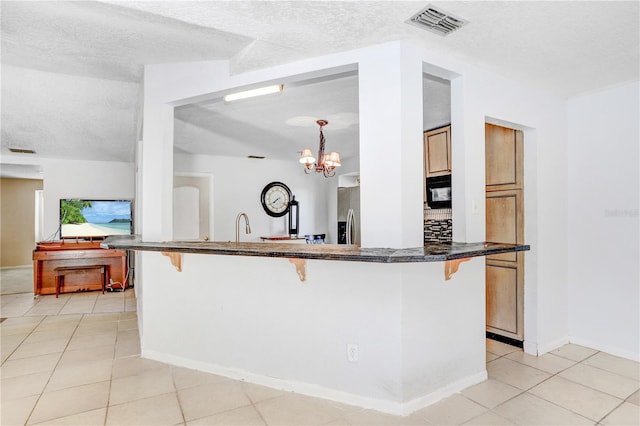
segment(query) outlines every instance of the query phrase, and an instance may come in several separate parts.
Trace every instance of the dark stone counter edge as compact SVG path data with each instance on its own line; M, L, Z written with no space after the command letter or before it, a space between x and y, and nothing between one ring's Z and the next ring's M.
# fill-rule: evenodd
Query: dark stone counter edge
M104 248L121 249L139 251L149 251L172 252L201 254L292 258L383 263L411 263L444 261L472 257L478 257L509 252L526 251L530 250L530 245L522 245L484 242L474 243L427 244L423 247L403 249L379 248L360 248L356 246L336 245L331 244L323 245L309 245L282 243L247 242L242 243L224 242L143 242L136 236L109 237L100 245Z

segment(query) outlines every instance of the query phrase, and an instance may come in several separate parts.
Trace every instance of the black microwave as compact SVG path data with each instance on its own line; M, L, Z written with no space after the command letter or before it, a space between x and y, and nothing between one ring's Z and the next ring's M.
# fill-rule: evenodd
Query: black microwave
M451 182L451 174L441 176L433 177L426 177L426 184L427 204L431 209L447 208L451 208L452 197Z

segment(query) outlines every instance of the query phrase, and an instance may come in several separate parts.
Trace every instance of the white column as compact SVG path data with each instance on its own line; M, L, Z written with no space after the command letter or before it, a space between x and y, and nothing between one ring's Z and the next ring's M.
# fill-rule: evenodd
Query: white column
M164 83L164 74L155 72L154 67L147 67L145 71L144 124L143 123L141 191L139 193L143 203L137 203L142 206L140 231L144 241L164 241L172 239L173 137L173 107L165 102L163 98L164 93L160 88Z
M380 49L376 54L362 59L359 63L360 162L362 247L383 247L402 248L423 246L423 194L422 190L423 162L422 123L422 65L417 55L412 55L410 47L392 43L385 49Z

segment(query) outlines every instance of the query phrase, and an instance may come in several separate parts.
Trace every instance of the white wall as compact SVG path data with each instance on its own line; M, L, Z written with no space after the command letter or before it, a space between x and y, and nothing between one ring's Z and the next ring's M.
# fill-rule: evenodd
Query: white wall
M324 233L330 238L335 238L337 224L333 227L329 222L329 197L336 197L337 178L327 179L317 174L305 175L302 165L295 161L281 161L265 159L254 159L197 155L175 154L174 159L174 169L175 173L184 172L209 173L214 175L214 216L214 241L234 241L236 217L241 211L248 214L252 231L251 235L246 235L242 221L240 241L260 241L260 236L281 235L288 235L288 215L278 218L267 215L260 202L261 193L265 185L273 181L283 182L289 187L299 203L300 219L300 235Z
M360 91L360 162L363 247L409 247L422 245L422 72L451 80L452 140L454 206L454 240L471 242L485 240L484 123L489 121L525 130L525 241L533 247L525 256L525 349L532 353L543 353L568 342L568 200L567 105L565 100L461 62L449 56L418 48L408 43L389 43L360 50L321 57L238 75L230 76L224 61L147 66L145 81L145 115L144 150L146 154L143 163L143 195L145 214L143 238L150 240L170 239L170 208L164 207L171 197L171 179L173 162L171 110L173 105L204 98L211 93L223 93L242 86L291 81L330 72L330 68L348 69L358 66Z
M43 183L44 203L43 207L44 211L43 237L48 240L58 238L57 232L59 224L59 200L67 198L109 199L133 199L135 174L133 163L101 161L70 160L56 159L36 159L28 158L30 164L36 164L41 166ZM3 156L3 164L23 164L26 158L15 156Z
M145 252L144 261L155 265L144 272L151 285L145 286L145 331L142 337L142 356L148 358L261 384L398 414L406 414L486 378L483 330L484 305L481 278L484 268L484 259L476 258L464 264L450 281L444 281L444 263L389 264L314 260L306 260L306 281L301 282L293 265L285 258L275 258L188 254L184 255L182 272L177 272L159 252ZM348 362L347 344L358 344L358 362ZM452 344L457 339L465 344Z
M45 211L44 224L45 235L49 235L57 229L59 222L59 200L63 198L123 199L134 199L134 168L132 163L105 162L99 161L77 161L59 160L57 161L48 161L44 166L44 207Z
M423 406L438 399L426 400L422 397L438 390L444 396L446 387L453 381L461 381L485 371L485 289L483 283L485 268L484 258L476 257L462 264L450 281L439 281L444 263L410 264L403 266L402 277L402 343L403 353L402 370L405 400L423 399ZM456 345L464 349L460 352L443 350L438 342L444 342L445 346ZM442 301L431 304L430 301Z
M543 353L568 342L567 235L567 151L566 101L549 94L467 64L461 64L428 51L416 49L415 54L422 58L424 72L451 80L452 145L453 241L483 241L485 237L485 122L491 122L525 131L525 242L532 247L525 255L525 350L530 353Z
M640 334L639 213L639 160L640 132L638 123L640 83L636 82L569 100L569 227L569 321L571 341L631 359L640 360Z
M454 241L482 241L485 237L484 123L491 122L524 130L525 138L525 242L532 246L525 256L525 349L531 353L545 353L571 340L632 358L638 358L638 186L637 84L567 101L446 56L403 43L394 43L308 60L229 77L223 62L148 66L146 94L153 104L145 110L145 150L154 152L144 161L146 206L156 213L165 202L163 192L172 172L171 125L167 123L172 102L252 84L279 82L325 72L330 67L358 67L360 88L360 160L363 232L371 231L372 238L363 239L363 246L409 247L422 232L421 71L451 80L452 142L454 177ZM164 219L150 218L148 236L162 235ZM156 258L149 256L144 269L150 271L158 267ZM361 278L376 283L382 278L367 272ZM606 209L599 204L602 192L611 198ZM623 198L611 197L611 184ZM597 168L604 161L607 165L603 172ZM482 276L473 281L481 287Z

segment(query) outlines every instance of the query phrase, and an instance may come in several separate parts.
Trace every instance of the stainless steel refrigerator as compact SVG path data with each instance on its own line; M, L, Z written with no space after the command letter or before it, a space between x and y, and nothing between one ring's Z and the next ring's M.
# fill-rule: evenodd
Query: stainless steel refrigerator
M338 227L338 244L354 244L359 245L361 240L360 217L360 187L342 187L338 188L338 209L337 213Z

